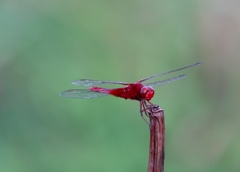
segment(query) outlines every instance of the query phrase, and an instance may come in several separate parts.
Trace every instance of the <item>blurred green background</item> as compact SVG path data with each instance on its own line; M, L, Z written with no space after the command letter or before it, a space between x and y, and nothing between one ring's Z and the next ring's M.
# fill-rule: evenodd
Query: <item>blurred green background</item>
M186 79L157 88L152 102L160 105L165 111L166 135L166 149L165 172L240 172L240 112L239 108L240 92L239 64L240 60L240 24L239 1L229 0L213 0L203 1L199 0L163 1L151 0L147 1L69 0L44 0L40 1L20 0L0 0L0 172L86 172L90 171L109 172L143 172L147 170L149 141L149 128L139 115L139 103L110 96L92 100L69 99L59 96L60 91L78 87L71 85L71 81L83 78L132 82L151 75L164 72L203 60L203 65L180 72L189 74Z

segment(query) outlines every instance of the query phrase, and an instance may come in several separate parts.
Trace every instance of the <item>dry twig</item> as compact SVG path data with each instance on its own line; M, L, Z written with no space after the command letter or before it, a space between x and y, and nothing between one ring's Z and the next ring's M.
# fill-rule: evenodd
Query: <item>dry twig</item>
M148 168L148 172L164 172L164 168L165 144L165 130L164 115L164 111L159 106L155 105L150 105L147 110L146 110L149 116L150 120L150 144L149 157Z

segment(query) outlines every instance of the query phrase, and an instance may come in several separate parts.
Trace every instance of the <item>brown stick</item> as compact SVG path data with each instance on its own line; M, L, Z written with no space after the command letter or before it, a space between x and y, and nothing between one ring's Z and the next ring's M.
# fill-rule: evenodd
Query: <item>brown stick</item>
M150 123L150 144L149 157L148 168L148 172L164 172L164 168L165 142L165 130L164 115L164 111L159 106L155 105L150 105L147 110L148 115L149 113Z

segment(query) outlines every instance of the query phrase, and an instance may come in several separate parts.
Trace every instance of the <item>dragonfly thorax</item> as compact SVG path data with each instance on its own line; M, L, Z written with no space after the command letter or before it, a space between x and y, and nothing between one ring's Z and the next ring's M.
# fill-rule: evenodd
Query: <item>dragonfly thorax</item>
M154 95L154 89L150 86L143 86L140 91L141 97L146 100L149 101L151 100Z

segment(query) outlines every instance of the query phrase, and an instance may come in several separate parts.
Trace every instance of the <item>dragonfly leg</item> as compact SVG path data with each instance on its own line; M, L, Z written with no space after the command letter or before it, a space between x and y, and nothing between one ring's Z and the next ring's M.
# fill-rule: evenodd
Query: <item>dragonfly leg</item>
M145 113L148 108L149 110L149 106L150 106L154 105L150 102L145 100L141 100L143 101L140 101L141 105L141 109L140 107L142 113L143 112L145 111ZM146 112L146 116L148 116L149 118L149 116Z
M140 112L141 116L145 122L149 125L150 125L148 121L147 123L147 121L144 117L143 113L145 113L146 117L148 115L146 113L144 101L140 101Z
M145 100L141 100L140 103L140 112L141 116L148 125L149 125L149 121L148 123L147 121L144 117L144 113L147 117L149 117L149 113L148 115L147 110L149 105L154 105L150 102Z

